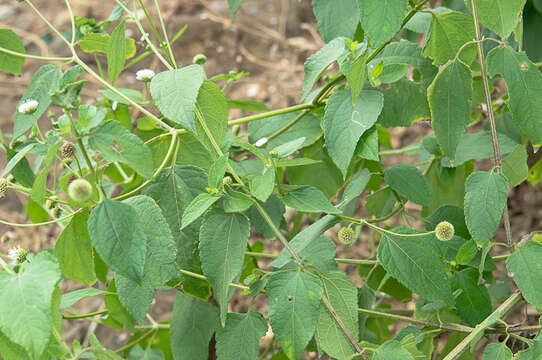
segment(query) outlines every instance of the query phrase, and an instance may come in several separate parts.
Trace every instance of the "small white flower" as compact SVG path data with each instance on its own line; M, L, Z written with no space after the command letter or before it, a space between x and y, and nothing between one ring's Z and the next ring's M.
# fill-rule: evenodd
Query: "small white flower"
M19 113L27 114L28 115L33 113L36 111L39 104L38 101L31 99L24 101L18 108Z
M265 136L264 138L260 138L260 139L256 141L255 146L257 147L261 147L267 143L268 141L268 140Z
M149 35L148 33L144 33L144 35L143 33L140 39L141 42L144 42Z
M118 103L119 102L115 101L112 103L112 110L115 111L116 111Z
M147 82L151 80L155 75L155 73L153 70L149 69L143 69L136 72L136 78L138 81Z
M8 257L14 262L18 264L19 264L25 261L28 253L27 250L19 246L18 246L14 248L13 248L8 251Z

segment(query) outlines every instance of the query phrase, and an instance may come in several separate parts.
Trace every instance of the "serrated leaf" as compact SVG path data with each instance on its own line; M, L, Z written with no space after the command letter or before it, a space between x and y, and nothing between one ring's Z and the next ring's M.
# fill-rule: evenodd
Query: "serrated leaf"
M90 285L96 283L96 276L94 268L94 259L92 246L87 226L88 217L89 217L88 211L83 210L75 214L68 225L64 229L58 238L55 245L54 254L58 260L63 275L68 279L85 284Z
M512 360L513 354L509 348L503 343L489 343L485 348L483 354L482 360Z
M452 284L452 290L455 291L460 288L462 291L456 298L455 306L458 314L466 324L473 327L480 323L491 314L493 309L490 297L486 286L482 284L478 284L479 276L478 270L473 268L467 268L453 275L451 280Z
M439 257L427 243L432 235L413 237L402 237L385 233L378 247L378 259L380 263L388 273L410 289L429 301L442 301L451 306L454 302L450 283ZM394 229L393 232L401 232L409 234L414 234L417 232L410 229Z
M514 187L522 183L528 177L529 173L529 169L527 163L528 155L523 145L517 145L515 149L509 154L502 159L502 170L503 174L507 179L511 187Z
M108 43L107 52L106 51L108 66L108 75L113 85L115 83L118 76L124 68L127 52L128 52L127 47L125 35L126 29L126 25L125 21L121 21L121 22L113 31L110 39Z
M242 270L244 253L247 245L250 232L250 225L247 217L242 214L226 213L221 209L216 208L208 212L203 220L199 238L200 241L199 246L203 272L207 277L214 291L214 296L219 304L220 310L220 315L222 326L224 326L226 319L228 302L233 293L230 289L230 283L233 282Z
M542 307L542 283L538 280L542 273L542 263L540 260L542 257L542 245L536 242L531 241L518 247L508 258L506 262L506 266L509 273L521 292L526 301L536 308Z
M122 360L122 357L121 357L114 351L106 349L101 345L99 341L96 337L95 334L92 333L89 338L89 344L91 345L91 349L92 351L95 355L97 359L104 360Z
M201 66L197 65L191 65L179 69L162 72L152 78L150 88L151 94L156 106L162 113L165 116L194 134L196 134L196 130L194 110L200 87L204 81L205 75Z
M472 174L467 178L466 184L465 207L464 205L466 223L470 233L475 241L480 244L485 244L494 236L499 226L502 214L507 201L508 193L508 183L505 177L501 174L494 171L490 172L484 172L480 171Z
M56 284L60 281L61 277L59 266L54 256L46 252L41 252L32 258L32 261L25 264L24 271L15 276L4 271L0 272L0 319L0 332L6 336L9 340L23 348L30 359L39 359L44 352L50 340L52 332L52 326L51 319L53 315L51 307L51 303Z
M218 189L221 187L223 179L225 174L228 161L228 154L224 154L215 161L209 170L208 180L208 184L209 188L214 189Z
M346 48L343 38L335 38L310 57L307 60L304 65L304 69L305 75L301 95L301 101L305 101L312 88L325 70L345 52Z
M321 278L325 295L328 299L333 308L352 336L357 340L358 338L358 313L357 309L358 297L358 289L347 275L339 271L333 271L322 274ZM332 358L344 359L355 353L355 349L326 307L322 302L318 311L318 320L315 335L315 339L320 347Z
M218 196L212 195L208 193L201 193L195 198L190 202L183 213L181 230L182 230L199 218L206 211L217 201L221 198Z
M509 98L508 105L512 113L514 122L525 136L534 144L538 144L542 143L542 75L536 65L529 60L525 53L518 53L508 46L497 47L490 51L486 59L489 75L493 77L499 73L504 79L508 88Z
M341 0L334 2L326 0L312 0L312 8L318 24L318 29L323 39L326 43L338 37L344 37L352 39L355 33L359 20L359 15L356 0ZM341 21L337 21L337 19L341 19Z
M173 358L175 360L207 359L208 355L209 342L218 324L218 312L217 308L208 303L202 301L177 291L171 319L171 347Z
M322 212L332 214L341 212L328 201L320 190L310 186L302 186L292 190L285 194L283 194L281 198L285 205L303 212Z
M470 121L472 90L472 75L469 67L459 60L449 62L443 67L442 67L432 83L428 96L428 101L431 112L432 120L432 126L435 132L436 138L444 154L453 160L455 156L456 149L462 136L465 132Z
M258 358L259 352L259 344L260 338L266 334L268 328L267 323L262 315L259 312L251 311L245 314L233 313L227 313L227 324L225 328L218 327L216 334L216 350L218 358L222 360L252 360Z
M249 187L251 194L259 200L265 202L271 195L275 186L275 170L273 166L269 167L265 167L262 172L259 172L255 174L251 174L249 178Z
M140 286L135 282L119 274L116 274L115 281L117 291L117 295L121 304L128 312L139 324L143 323L146 315L154 298L154 289L149 285Z
M212 136L215 142L220 146L224 140L227 130L228 114L226 98L218 86L213 81L205 80L199 89L197 98L196 109L202 117L195 120L195 127L198 140L214 155L216 151L211 140L200 122L204 121Z
M153 174L153 164L151 152L142 140L122 126L120 122L113 120L109 120L103 122L95 128L89 138L89 144L92 148L101 152L107 161L116 161L127 164L145 178L150 178Z
M433 58L433 64L437 66L445 63L450 60L455 58L456 54L461 47L466 43L473 40L476 36L473 22L471 16L460 12L452 11L442 13L432 16L431 25L431 33L423 51L423 56ZM476 50L474 45L468 45L462 51L459 57L464 63L469 64L473 61L476 55Z
M406 349L402 347L399 341L395 340L389 340L384 343L376 349L375 356L374 354L373 360L415 360L411 355Z
M527 0L476 0L477 14L481 23L486 27L500 36L503 40L508 38L520 20L522 10ZM472 12L471 1L465 1L465 2Z
M4 48L8 50L20 53L25 54L25 49L23 44L21 40L17 34L13 31L9 29L0 29L0 47ZM24 62L25 58L1 52L0 55L0 71L2 71L14 75L21 75Z
M81 289L69 292L69 293L62 294L60 304L60 310L68 308L72 306L79 301L85 298L103 295L107 294L107 292L99 289L90 288L88 289Z
M458 166L463 164L470 160L477 159L488 159L494 157L494 152L492 144L492 139L490 131L484 131L486 130L475 133L466 133L462 135L456 150L454 166ZM504 134L498 133L497 138L501 155L506 155L512 152L517 145L517 143Z
M358 5L360 13L360 20L362 28L371 40L371 46L375 47L384 43L393 38L398 31L400 30L404 15L406 14L408 5L408 0L358 0Z
M392 189L401 195L407 198L408 200L420 205L430 205L431 199L431 195L428 183L420 172L415 166L407 164L397 164L386 170L384 175L384 179Z
M411 81L407 79L401 79L388 89L383 91L384 101L384 105L378 121L382 126L387 127L398 126L407 127L418 121L430 118L430 112L427 100L426 89L423 85Z
M148 346L145 350L138 346L133 346L128 354L128 360L165 360L165 357L162 351L158 349L154 349Z
M322 282L314 275L303 271L285 272L273 273L269 279L267 286L267 292L269 307L269 317L273 331L283 350L290 360L296 360L301 359L303 352L313 335L316 327L318 310L323 292Z
M383 106L383 96L379 91L366 90L361 92L355 106L352 106L352 100L350 91L343 91L335 93L331 96L326 105L325 114L321 124L324 130L325 143L330 156L342 173L345 178L351 160L357 145L358 141L365 131L371 128L376 122Z

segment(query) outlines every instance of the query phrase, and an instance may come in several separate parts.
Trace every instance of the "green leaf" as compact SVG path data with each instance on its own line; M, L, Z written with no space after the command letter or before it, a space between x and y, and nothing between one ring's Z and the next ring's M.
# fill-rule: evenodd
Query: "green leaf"
M267 201L267 200L272 193L275 186L275 170L272 166L270 167L265 167L262 172L257 173L253 174L249 177L249 186L251 194L259 200L263 202Z
M183 213L181 230L185 228L196 220L216 202L221 198L218 196L212 195L208 193L201 193L195 198L190 202Z
M102 53L108 53L109 47L111 37L107 34L95 33L87 33L82 39L78 41L81 50L87 53L93 53L97 52ZM136 48L134 39L127 38L125 39L126 45L125 44L126 54L126 59L133 57L136 53Z
M346 74L347 80L348 85L352 94L352 106L356 105L356 102L363 88L365 82L366 76L366 64L367 54L365 51L364 55L358 57L352 61L350 65Z
M354 153L361 158L380 162L379 147L378 135L378 131L375 126L365 132L361 137L357 144L356 148Z
M30 195L30 198L38 204L43 205L45 201L46 191L46 185L48 175L53 161L57 153L60 144L53 144L49 146L49 147L43 161L43 169L40 173L35 179Z
M51 305L54 290L61 277L59 266L54 256L46 252L41 252L32 258L31 262L25 263L24 271L15 276L4 271L0 272L0 319L0 332L12 342L22 347L30 359L40 359L46 348L52 334L51 325L52 312ZM0 354L4 351L0 349Z
M441 68L434 80L429 91L428 100L432 118L432 125L438 142L444 154L453 160L461 137L465 132L470 121L472 90L472 75L469 67L459 60L449 62Z
M101 152L106 160L111 161L116 161L127 164L144 177L149 179L153 174L153 163L150 150L144 142L121 125L118 121L113 120L109 120L103 122L95 128L89 139L89 144L92 148Z
M146 251L146 245L147 241L140 223L137 210L132 206L128 204L107 199L94 208L88 221L88 229L93 246L105 263L116 272L129 278L140 284L142 283Z
M533 344L528 347L530 348L518 352L516 358L518 360L538 360L542 354L542 338L540 330L537 335L533 340Z
M384 43L393 38L400 29L403 21L403 18L407 11L408 4L408 0L358 0L358 5L360 13L361 26L371 41L371 46L375 47Z
M472 174L467 179L466 184L465 207L464 206L466 223L470 233L475 241L479 244L484 244L490 240L495 234L499 226L502 214L507 201L508 193L508 183L505 177L501 174L494 171L490 172L484 172L480 171Z
M108 293L105 291L92 288L88 289L81 289L69 292L69 293L62 294L61 299L60 305L60 309L66 309L71 307L79 301L85 298L104 295Z
M340 211L328 201L320 190L310 186L301 186L285 194L283 194L281 198L284 204L299 211L306 212L313 212L317 213L321 212L333 214L336 213L340 213Z
M122 305L128 312L139 324L143 324L146 315L154 298L154 289L148 285L140 286L135 282L119 274L117 274L115 278L115 282L117 290L117 294L120 302Z
M510 186L514 187L520 184L527 178L529 174L529 170L527 164L527 160L528 156L524 146L522 145L517 145L515 149L509 154L502 159L502 170L503 174L507 179Z
M322 274L321 278L325 295L338 316L342 321L354 339L358 340L358 289L347 275L340 271L333 271ZM318 312L318 320L315 335L315 339L320 347L332 358L344 359L355 353L355 350L344 333L323 303L321 303Z
M126 57L128 51L125 37L126 27L125 21L121 21L121 23L116 27L112 33L110 41L109 40L107 50L108 74L109 78L112 84L114 84L118 76L124 68Z
M88 211L83 210L75 214L68 225L64 229L58 238L55 245L54 254L58 260L63 275L69 279L84 284L91 285L96 282L96 276L94 268L94 259L92 246L87 226L88 216Z
M499 73L504 79L508 88L509 98L508 105L513 115L513 119L516 124L524 135L534 144L538 144L542 143L542 75L536 65L529 60L525 53L518 53L508 46L503 47L497 47L490 51L487 57L488 74L493 77Z
M324 71L346 51L345 44L343 38L336 38L328 43L317 52L307 59L304 65L305 78L304 78L301 96L301 101L305 101L311 90Z
M518 23L521 18L521 12L527 0L475 0L476 4L477 12L480 22L486 27L500 36L503 40L507 39ZM465 1L469 9L472 10L470 1Z
M401 79L388 89L383 91L384 99L384 105L378 121L384 127L398 126L407 127L418 121L426 119L430 119L430 112L426 95L426 88L421 84L415 83L406 79Z
M156 106L167 118L180 125L194 134L196 134L196 128L194 114L195 105L199 92L201 86L205 79L205 75L202 67L198 65L192 65L179 69L162 72L152 78L150 88L151 94Z
M483 354L482 360L513 360L513 354L509 348L507 347L505 343L489 343L485 348Z
M239 109L254 112L261 112L268 111L270 110L266 104L257 101L251 100L241 100L227 99L227 104L228 110L233 109Z
M216 143L220 146L223 141L227 131L228 113L226 99L224 95L218 86L214 82L206 80L202 83L198 94L196 106L205 123L209 129ZM213 155L216 151L207 135L199 120L195 121L196 132L198 140L209 149Z
M91 349L97 359L102 360L122 360L122 356L121 358L115 351L105 349L100 343L96 337L95 334L92 333L89 338L89 342L91 346Z
M1 52L0 55L0 71L2 71L14 75L21 75L24 63L25 58L8 54ZM7 29L0 29L0 47L4 48L8 50L20 53L25 54L25 49L23 44L21 40L17 34L11 30Z
M455 306L458 314L466 324L473 327L480 323L493 312L492 305L487 288L483 284L478 285L479 275L478 270L473 268L467 268L453 275L451 280L452 284L452 290L455 291L461 288L461 292L456 298Z
M208 354L209 343L218 323L218 310L210 304L184 294L177 291L171 319L171 348L174 360L208 359Z
M415 166L407 164L397 164L386 170L384 177L384 179L390 186L394 190L401 195L407 198L408 200L420 205L430 205L431 199L431 195L428 183L423 176Z
M318 316L318 310L323 293L322 283L315 275L302 271L284 272L272 273L267 284L267 292L269 307L269 317L273 331L280 345L290 360L301 359L304 350L315 332Z
M245 314L233 313L227 313L227 325L223 328L218 326L216 334L216 350L218 358L225 360L252 360L258 358L259 352L259 344L260 338L266 334L268 328L267 323L260 312L251 311Z
M438 14L432 17L431 24L431 33L423 51L423 56L428 57L433 59L433 64L437 66L445 63L450 60L454 59L459 49L466 43L473 40L476 36L473 22L471 16L460 12L452 11ZM462 51L459 57L464 63L469 64L473 61L476 55L476 49L474 45L468 45Z
M361 194L362 194L370 180L371 174L368 169L362 169L356 174L355 174L345 188L342 199L343 199L343 203L340 204L340 208L343 208L353 201L356 201Z
M508 271L524 297L531 305L537 308L542 307L542 283L538 280L542 273L542 263L540 260L542 256L542 245L536 242L531 241L518 247L508 258L506 262L506 266Z
M38 101L38 106L36 110L33 114L26 114L16 111L13 134L13 140L17 139L33 126L37 121L45 112L51 103L50 89L55 89L62 75L60 68L54 65L48 64L39 68L33 76L31 81L24 93L17 106L19 106L26 101L32 99ZM0 54L0 63L1 59L2 54Z
M128 360L165 360L163 352L159 349L155 349L148 347L144 350L138 346L133 346L128 354Z
M378 247L378 259L380 263L388 273L411 290L427 300L432 301L437 301L441 300L450 305L453 305L454 301L451 290L451 286L443 265L439 257L428 244L431 240L432 235L413 237L402 237L385 233ZM410 234L415 234L416 232L412 230L399 228L392 231Z
M2 173L1 177L4 177L12 171L12 169L15 169L16 165L25 158L25 155L29 153L34 147L37 144L33 143L32 143L27 145L21 149L14 155L11 158L7 163Z
M389 340L384 343L378 347L372 360L414 360L410 353L404 348L401 345L397 340Z
M458 166L465 163L470 160L477 159L488 159L494 157L494 152L492 144L492 139L490 131L484 131L486 130L475 133L465 133L461 138L457 147L455 160L453 165ZM497 133L497 138L501 155L505 155L511 153L517 145L517 143L504 134Z
M314 14L318 23L318 29L323 39L326 43L331 41L337 37L345 37L351 39L354 37L359 20L359 15L356 0L341 0L334 2L326 0L312 0L312 6ZM342 19L339 21L336 19Z
M207 213L202 223L199 240L200 240L199 247L203 272L207 277L214 291L214 296L219 304L222 326L225 325L228 301L233 295L229 285L238 277L242 269L244 252L245 252L250 232L250 227L248 219L242 214L229 214L220 209L213 209Z
M224 154L215 161L209 170L208 180L208 184L209 188L214 189L219 189L221 188L224 176L225 175L228 162L229 154Z
M391 213L397 201L397 196L393 192L391 187L386 187L381 189L380 189L365 197L366 209L368 213L377 217L381 217L386 216Z
M233 20L235 16L236 13L242 4L243 0L228 0L228 2L230 9L230 19Z
M326 105L325 114L322 123L324 131L325 142L330 156L342 173L345 179L351 159L357 146L358 141L365 131L372 127L376 122L383 106L383 97L381 93L377 91L366 90L361 92L355 106L352 106L352 100L350 91L343 91L335 93L331 96Z

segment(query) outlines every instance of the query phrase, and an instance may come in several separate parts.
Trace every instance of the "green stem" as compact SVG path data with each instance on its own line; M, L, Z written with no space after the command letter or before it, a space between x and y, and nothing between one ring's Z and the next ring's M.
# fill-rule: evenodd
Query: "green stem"
M73 355L70 348L62 338L60 334L54 325L52 327L52 331L53 335L58 343L60 344L64 351L72 356L74 356Z
M159 4L159 0L155 0L155 6L157 10L157 13L163 33L164 37L164 41L167 47L165 50L169 53L169 57L172 64L174 68L177 68L177 66L173 51L172 52L171 44L168 37L166 28Z
M2 47L0 47L0 52L8 54L14 56L31 59L47 61L53 61L66 62L71 61L74 59L71 57L48 57L33 55L16 52Z
M69 0L65 0L65 2L68 12L70 18L71 28L71 35L70 46L73 47L75 42L76 33L76 29L75 24L74 17L71 5L70 6Z
M153 325L136 325L135 328L138 329L170 329L170 324L157 324Z
M95 312L84 314L66 315L62 315L63 319L80 319L92 317L108 313L108 311L107 309L103 309Z
M267 140L269 141L275 138L283 133L289 129L293 126L300 120L310 111L309 109L305 109L299 114L291 121L283 127L268 137Z
M337 263L351 264L364 265L373 265L378 263L378 261L376 260L356 259L338 258L334 258ZM253 257L262 258L274 258L278 257L278 255L269 253L265 253L246 251L244 255Z
M263 113L249 116L229 121L227 126L231 126L235 125L249 122L266 118L275 116L289 113L301 110L310 109L315 106L311 103L306 104L302 104L289 107L281 109L270 111Z
M373 224L371 221L360 218L355 218L347 216L340 214L334 214L336 216L354 223L358 223L366 226L381 233L383 233L394 236L403 237L414 237L430 235L435 233L435 230L431 231L413 234L406 234L396 233L385 229ZM399 210L403 207L398 207Z
M68 40L60 33L58 29L49 22L45 17L33 4L30 0L24 0L39 17L46 23L48 27L60 37L62 41L64 41L68 46L68 47L72 48L72 46Z
M153 327L146 332L140 337L133 341L128 343L115 351L116 352L121 352L137 344L146 338L158 329L153 323Z
M5 271L14 276L18 276L17 275L9 266L0 256L0 265Z
M70 218L76 214L79 210L78 211L56 219L54 220L44 222L34 223L28 223L24 224L20 223L13 223L2 220L0 220L0 224L2 224L15 227L36 227L41 226L48 225L61 222L63 220Z
M413 146L409 146L399 149L382 151L378 153L381 156L387 156L403 154L411 152L418 151L421 147L421 145L417 145Z
M182 269L178 270L183 274L191 277L203 280L207 280L207 277L203 275L186 270ZM229 286L237 288L248 291L250 288L246 286L239 284L234 283L230 283Z

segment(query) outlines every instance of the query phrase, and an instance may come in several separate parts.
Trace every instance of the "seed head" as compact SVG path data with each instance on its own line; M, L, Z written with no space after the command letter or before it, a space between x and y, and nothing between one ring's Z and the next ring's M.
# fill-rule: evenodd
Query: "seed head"
M92 194L93 189L91 184L87 180L83 179L77 179L70 183L68 188L68 192L70 197L74 200L78 202L85 202L89 200Z
M4 197L7 191L8 187L8 183L7 179L3 178L0 178L0 198Z
M450 223L446 221L441 221L443 222L438 223L435 229L435 234L437 238L441 241L447 241L451 240L455 233L454 226Z
M61 147L61 155L63 159L69 159L73 158L75 151L75 147L73 143L69 142L65 142Z
M355 239L354 236L355 235L354 230L348 227L342 227L338 232L338 238L341 243L348 245L354 242Z
M17 264L19 264L25 261L27 257L28 253L27 250L19 246L13 248L8 251L8 256L11 260Z
M39 104L37 100L30 99L25 101L20 105L19 104L18 111L21 113L28 115L33 114L37 109Z
M207 59L207 57L203 54L198 54L193 57L193 63L195 64L202 65L206 63Z
M222 181L223 185L231 185L233 182L232 178L229 176L225 176Z
M144 82L148 82L152 80L152 79L155 75L155 73L153 70L149 69L143 69L136 72L136 80Z

